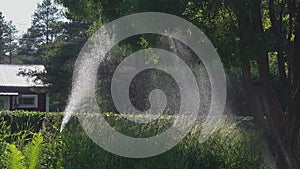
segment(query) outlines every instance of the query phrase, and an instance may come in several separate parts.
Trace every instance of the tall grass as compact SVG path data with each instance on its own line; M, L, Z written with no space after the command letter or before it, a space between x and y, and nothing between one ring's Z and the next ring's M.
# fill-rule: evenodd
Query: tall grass
M53 126L47 130L42 132L43 140L43 145L39 157L32 159L32 161L39 161L38 168L54 168L79 169L83 168L96 169L151 169L155 168L160 169L252 169L258 169L262 161L259 147L261 139L258 129L253 125L251 120L240 119L232 123L224 124L203 144L199 144L199 136L201 129L201 125L196 125L186 138L185 138L176 146L170 150L157 156L143 159L133 159L118 156L104 150L93 142L84 132L76 118L71 119L70 123L66 127L62 133L59 133L58 128L62 116L60 113L56 114L45 114L42 116L37 113L32 113L27 114L18 112L17 117L10 115L10 121L6 122L4 121L0 122L1 132L0 138L6 142L15 144L17 149L21 151L25 158L26 165L30 160L26 158L25 147L31 144L31 141L37 131L35 125L37 119L46 115L50 120ZM147 126L140 126L130 123L118 115L107 113L106 120L121 133L132 136L139 135L140 131L146 132L146 135L154 135L163 131L169 124L162 121L157 121ZM15 118L17 122L25 122L21 119L26 119L28 124L19 126L24 128L15 128L11 131L11 126ZM2 164L4 159L0 158L0 164ZM25 118L29 115L34 117ZM2 149L0 153L5 154ZM5 148L6 152L10 150ZM10 137L15 134L17 136ZM3 145L1 141L0 147Z
M262 160L258 146L261 142L259 133L255 127L253 127L246 129L241 129L239 126L249 122L242 120L232 124L224 124L203 144L199 144L199 139L201 127L200 125L195 126L188 136L179 144L169 151L158 156L142 159L133 159L116 156L100 148L91 140L88 137L75 119L74 118L63 133L62 138L68 143L65 147L66 151L70 153L62 164L67 168L86 168L117 169L122 168L126 169L132 168L151 169L155 168L164 169L198 169L255 169L260 167ZM118 115L108 115L107 121L114 122L110 125L116 128L120 132L127 135L133 135L132 130L134 130L132 124L128 124ZM157 130L163 130L165 123L159 124L158 122L156 130L152 130L153 126L149 125L150 129L146 129L138 126L135 131L143 129L143 132L160 132ZM74 135L73 133L79 133Z

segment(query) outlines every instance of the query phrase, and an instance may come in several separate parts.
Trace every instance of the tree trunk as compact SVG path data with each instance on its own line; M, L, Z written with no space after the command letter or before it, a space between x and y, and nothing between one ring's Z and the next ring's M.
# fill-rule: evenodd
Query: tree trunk
M290 67L291 85L288 84L291 92L286 94L286 98L288 102L287 110L283 109L277 94L274 88L270 77L269 62L267 52L266 50L260 48L260 43L263 43L257 38L262 37L264 33L262 24L261 7L261 0L253 0L249 8L250 1L244 2L249 4L237 6L235 8L239 8L236 12L237 18L238 18L240 42L241 44L240 49L242 57L241 65L243 73L244 84L246 92L248 93L250 110L257 122L261 127L266 136L270 149L276 160L278 169L296 169L300 168L297 159L297 139L299 136L299 107L300 103L299 96L300 88L299 83L300 73L299 75L300 53L300 45L298 44L294 53L291 59L292 61ZM279 26L276 22L275 11L271 11L273 27L273 30L279 38L277 40L278 46L280 77L286 84L286 76L283 58L283 41L279 34L280 32ZM260 82L259 86L254 86L251 77L249 59L246 55L252 54L243 51L248 48L256 51L252 53L254 55L258 64L259 68ZM295 41L295 45L300 42L299 26L297 37ZM249 41L249 35L258 37L250 43ZM251 14L247 13L246 10L252 10ZM275 5L271 2L270 6Z
M277 49L278 55L277 53L278 68L279 74L278 74L282 84L283 84L284 88L284 92L287 93L288 89L287 91L286 80L287 80L285 63L284 56L284 39L282 33L281 35L282 30L282 26L283 12L285 3L286 2L282 1L280 6L281 6L279 17L279 19L276 18L276 13L275 9L274 0L269 0L269 14L271 22L271 28L275 37L277 45ZM288 96L286 94L284 100L286 101L286 100Z

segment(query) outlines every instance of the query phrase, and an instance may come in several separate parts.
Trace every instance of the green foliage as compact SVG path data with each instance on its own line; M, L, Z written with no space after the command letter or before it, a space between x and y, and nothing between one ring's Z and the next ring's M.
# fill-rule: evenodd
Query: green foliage
M38 133L33 135L33 138L31 142L24 147L24 153L22 153L22 151L18 149L16 145L20 146L20 145L16 143L12 144L13 143L8 143L6 146L6 151L4 152L3 159L5 165L7 169L36 169L38 164L40 154L42 146L43 139L42 134Z
M193 169L197 168L206 169L237 169L235 168L244 169L258 169L261 163L261 158L258 145L260 145L259 134L255 128L241 129L239 127L249 122L242 120L231 125L230 124L222 126L217 130L209 140L202 144L199 143L199 132L201 128L200 126L196 126L184 140L172 149L158 156L142 159L130 159L117 156L105 151L99 147L82 132L82 128L77 123L74 118L63 133L63 137L67 140L68 143L65 148L70 152L69 156L65 156L68 162L63 164L67 168L100 168L107 169L111 168L115 169L124 168L132 168L151 169L154 167L164 169L170 168L175 169ZM123 134L136 137L139 137L141 132L147 133L143 137L153 134L159 133L167 127L163 121L144 127L134 125L117 115L110 113L106 115L106 119L112 127ZM79 133L75 135L70 133Z
M50 43L44 46L45 47L41 55L42 56L47 73L42 75L41 79L46 83L53 84L49 88L51 95L51 99L56 103L54 107L62 109L66 103L66 98L71 87L73 71L76 59L81 48L86 40L86 36L82 33L86 28L86 24L81 23L73 21L73 22L63 24L62 27L65 30L54 43Z
M142 159L133 159L116 156L104 150L92 141L84 132L76 118L73 117L61 134L57 129L60 124L62 115L61 113L47 113L15 111L16 112L2 112L0 117L4 119L11 119L12 123L8 122L2 123L1 128L8 132L3 132L4 135L13 134L26 135L8 139L4 141L16 146L19 149L14 149L14 153L23 150L24 158L20 158L24 161L23 166L28 167L38 165L38 169L61 168L79 168L124 169L131 168L149 169L156 168L165 169L169 168L176 169L193 169L197 168L206 169L237 169L258 169L261 163L260 146L261 142L259 133L251 119L238 119L235 123L222 125L205 143L201 144L199 142L200 125L196 125L190 133L185 139L172 149L158 156ZM169 122L163 119L147 125L136 125L116 114L110 113L103 114L107 122L118 131L126 135L137 137L143 137L158 134L162 132L169 127ZM46 115L54 126L43 132L31 135L28 133L37 132L32 126L40 117L44 117ZM14 125L21 128L15 128L12 134L9 128L13 123L24 123L25 122L32 125ZM0 157L0 164L2 164L4 159Z
M25 164L25 158L22 153L16 146L17 145L12 144L8 144L7 147L7 152L6 150L4 157L5 155L4 162L5 164L8 169L26 169Z
M299 2L289 0L285 1L221 0L191 0L187 1L161 0L150 1L140 0L55 0L68 8L67 15L70 22L66 23L56 22L56 15L57 9L52 5L50 0L44 0L42 4L38 6L38 10L34 13L32 26L20 41L20 54L38 56L29 63L37 62L45 64L48 74L41 79L52 84L51 92L58 107L62 109L65 104L67 94L71 86L71 81L73 66L79 52L87 37L92 35L95 31L106 23L122 16L138 12L164 12L183 17L194 24L205 33L215 46L224 64L225 68L230 75L239 78L243 75L243 79L248 81L246 87L252 85L250 95L257 93L259 98L261 94L272 100L261 102L254 97L249 99L252 106L263 110L252 110L252 113L259 114L259 121L268 121L267 124L279 124L278 132L268 131L264 132L274 135L272 140L279 138L278 133L291 133L280 131L285 130L297 131L299 127L296 115L299 98L298 92L286 92L297 88L299 73L298 44L299 34ZM115 60L107 55L108 64L99 75L104 82L98 85L99 89L99 105L109 106L103 110L112 111L112 103L109 95L110 89L107 84L109 84L114 67L110 65L120 63L120 59L124 58L123 54L135 51L139 48L152 47L157 38L148 39L143 34L141 38L137 37L129 38L120 43L120 49L126 50L111 54L119 58ZM11 125L12 136L4 136L3 140L15 140L26 141L31 134L19 129L24 128L35 131L37 130L31 122L31 116L22 116L22 118L5 117L13 121L7 120L7 125ZM236 160L234 156L235 152L231 154L232 160L226 159L215 149L214 152L207 151L203 152L210 158L195 159L208 164L207 168L214 168L220 166L243 168ZM75 148L63 141L69 140L72 144L73 137L85 142L89 139L80 131L74 136L68 132L67 137L51 133L48 139L56 143L48 147L54 148L69 147L72 153ZM120 118L117 116L113 116L112 122L119 131L134 135L140 128L124 125L124 121L116 123ZM71 158L66 165L60 158L66 152L60 151L58 157L52 159L59 162L53 165L83 168L90 167L90 163L82 164L78 161L74 162ZM292 123L287 122L281 123L282 117L267 117L277 114L290 114L296 117L290 117ZM83 159L90 162L88 152L73 153L75 159ZM142 166L138 166L138 161L135 166L123 160L124 167L128 166L135 168L151 168L151 162ZM272 80L276 83L275 88L281 90L274 95L267 96L274 93L274 86L268 84ZM212 147L219 146L219 139L210 141ZM180 155L169 156L175 160L186 159ZM81 148L89 150L96 147L90 144ZM226 152L230 153L229 146L221 148L223 153ZM281 83L276 82L280 73L288 77L280 77ZM0 48L5 47L3 37L0 41ZM245 158L257 162L241 152L237 151L240 155L245 155ZM100 153L102 155L113 161L114 157ZM160 59L155 56L149 59L154 62ZM266 131L272 128L266 125L261 125ZM188 168L189 164L183 163L181 168ZM287 135L282 135L283 140L290 140L295 138L286 139ZM280 97L281 103L277 102L276 96ZM241 145L241 149L246 149L248 153L248 148ZM218 134L217 139L225 136ZM22 120L13 123L16 118ZM116 53L123 53L120 58ZM152 134L157 131L147 130ZM96 162L95 167L102 166ZM4 55L1 49L0 58ZM107 165L102 168L111 167L115 167ZM48 153L47 157L54 157ZM139 80L145 83L150 81ZM226 160L231 161L225 165ZM247 136L237 137L242 139ZM291 106L285 109L285 105ZM270 107L270 113L266 113ZM284 112L284 110L296 112ZM296 129L290 129L291 125ZM1 27L0 33L4 32ZM172 48L172 44L167 47ZM107 161L102 161L105 165ZM282 107L283 111L278 110ZM106 71L108 66L110 70ZM145 93L146 89L142 88ZM214 161L210 161L213 157Z
M64 17L63 15L56 5L50 0L43 0L42 3L38 3L36 11L32 14L32 22L31 26L19 41L19 45L18 52L19 55L25 55L30 58L26 58L25 62L36 63L42 63L42 59L41 54L48 48L44 45L56 41L63 32L62 26Z
M1 156L1 162L2 160L4 164L5 165L1 167L4 167L8 169L37 169L38 167L41 151L42 149L43 137L41 133L35 133L37 134L33 134L33 139L32 137L31 142L24 146L24 145L27 141L19 138L14 141L16 142L10 143L6 143L6 147L2 155ZM17 147L24 148L23 152L19 149ZM26 134L22 135L24 136L25 135L26 137Z
M12 21L6 21L0 10L0 63L8 63L12 62L12 56L14 56L15 55L16 43L15 44L17 29L16 31L16 27L12 24Z
M54 128L59 128L63 113L59 113L57 112L53 113L45 112L33 112L21 110L15 111L2 111L4 110L0 111L0 123L1 123L3 127L7 127L6 131L10 133L7 133L11 135L21 132L25 133L26 131L37 132L38 132L40 128L37 124L37 123L41 118L46 117L50 120Z
M42 137L41 133L39 133L34 135L32 141L25 147L24 154L26 158L26 162L28 166L28 169L36 169L38 165L38 162L40 157L42 146L43 141L43 137Z

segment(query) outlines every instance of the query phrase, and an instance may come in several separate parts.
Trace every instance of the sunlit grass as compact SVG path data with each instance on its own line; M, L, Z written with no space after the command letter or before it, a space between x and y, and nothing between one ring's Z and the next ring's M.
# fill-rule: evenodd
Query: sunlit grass
M242 118L230 123L223 122L212 136L203 144L199 143L199 139L201 128L200 124L194 126L191 132L176 146L170 150L160 155L153 157L141 159L133 159L121 157L110 153L104 150L93 142L85 133L76 118L73 117L61 134L58 130L61 122L62 113L45 113L41 115L39 113L13 112L2 112L1 119L0 153L4 154L6 143L15 144L21 151L30 141L33 133L39 132L35 125L36 121L40 118L46 115L54 126L41 132L44 139L42 151L39 161L39 168L78 168L125 169L131 169L135 168L146 169L151 169L155 168L162 169L201 169L252 169L259 168L262 161L261 153L258 146L261 141L259 132L248 118ZM117 128L119 132L129 135L136 136L142 131L149 135L156 135L165 130L170 124L170 119L166 120L161 119L153 122L153 124L144 126L140 126L130 123L119 115L111 113L106 113L105 118L111 126ZM11 125L20 127L12 130ZM0 160L2 165L3 156L1 156ZM15 123L21 123L20 125L15 125ZM0 169L5 167L0 165ZM25 126L22 123L27 123Z

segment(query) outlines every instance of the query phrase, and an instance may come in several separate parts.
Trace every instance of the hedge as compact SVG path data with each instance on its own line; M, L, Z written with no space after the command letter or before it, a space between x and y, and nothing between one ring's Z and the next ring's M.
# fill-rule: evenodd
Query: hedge
M118 156L106 151L93 142L85 133L79 124L77 119L73 118L62 133L58 131L63 114L61 113L29 112L23 111L2 111L0 114L1 141L0 146L1 159L0 157L0 168L3 168L2 163L6 143L14 143L18 148L22 149L31 138L29 133L35 133L40 131L36 124L42 117L47 117L54 126L50 129L41 131L44 138L42 153L38 168L57 168L78 169L82 168L97 169L99 168L104 169L176 169L255 169L260 167L262 160L260 149L261 141L259 133L256 128L251 125L245 125L245 123L250 123L249 120L238 120L237 122L223 125L203 144L199 144L199 127L195 127L185 139L172 149L160 155L148 158L138 159L127 158ZM118 115L111 113L105 113L107 121L120 132L130 135L135 135L140 128L129 123ZM157 133L163 132L163 128L167 126L161 125L160 131L150 129L146 131ZM161 124L154 123L148 126L151 128ZM248 129L241 128L240 125L247 126ZM12 137L6 135L8 135L15 135Z

